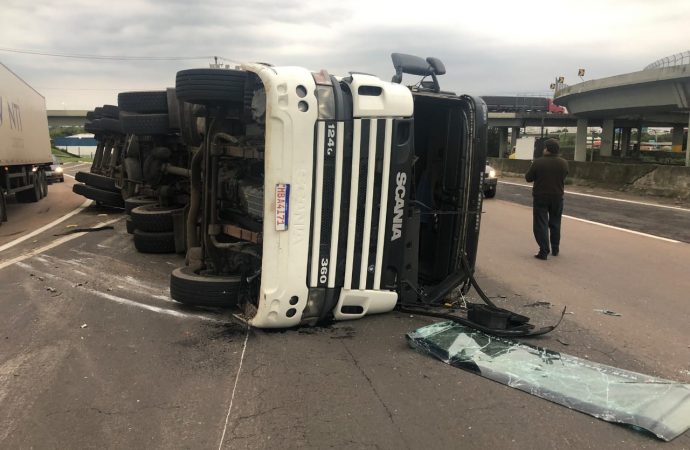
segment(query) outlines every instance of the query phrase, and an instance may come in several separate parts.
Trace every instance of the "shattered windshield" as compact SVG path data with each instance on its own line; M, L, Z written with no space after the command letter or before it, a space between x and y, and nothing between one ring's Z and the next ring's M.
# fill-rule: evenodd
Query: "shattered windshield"
M609 422L616 422L643 428L668 441L678 436L690 427L690 385L678 383L593 362L546 349L492 336L451 322L442 322L417 329L407 335L408 341L413 348L437 358L453 366L473 372L484 377Z

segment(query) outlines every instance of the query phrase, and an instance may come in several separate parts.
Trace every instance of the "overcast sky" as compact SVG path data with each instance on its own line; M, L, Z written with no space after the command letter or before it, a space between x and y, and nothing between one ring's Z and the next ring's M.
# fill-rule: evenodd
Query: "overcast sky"
M174 61L130 61L73 59L14 53L6 49L76 55L155 57L219 55L232 61L260 61L280 65L299 65L315 70L324 68L333 74L346 75L348 71L369 72L388 80L393 75L390 53L397 52L439 57L446 65L447 74L440 78L442 88L460 93L481 94L547 93L554 77L561 74L570 85L579 82L577 68L586 68L586 80L640 70L656 59L690 49L690 3L686 0L580 0L576 2L541 1L403 1L355 0L334 2L311 0L207 0L197 3L187 0L158 1L152 0L49 0L0 0L0 60L45 96L48 109L89 109L105 103L115 104L119 91L160 89L174 86L175 73L183 68L208 67L209 59Z

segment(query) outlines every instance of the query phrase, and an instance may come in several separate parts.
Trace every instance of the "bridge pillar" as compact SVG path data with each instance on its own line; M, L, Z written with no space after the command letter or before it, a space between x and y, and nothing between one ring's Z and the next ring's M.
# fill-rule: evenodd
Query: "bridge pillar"
M601 140L600 155L603 156L608 157L612 156L613 143L614 139L614 121L611 119L603 120L602 135Z
M512 127L511 130L511 153L515 147L516 149L517 141L517 140L520 136L520 128L518 127Z
M629 149L631 138L631 127L625 127L621 129L621 137L620 154L621 158L628 156Z
M577 119L577 130L575 144L574 161L586 161L586 155L587 133L587 119Z
M689 124L688 130L689 136L687 140L686 149L686 166L690 167L690 121Z
M683 138L684 128L681 126L675 126L672 130L672 152L683 152Z
M499 153L498 158L502 158L506 157L507 152L508 136L508 127L501 127L498 129L499 133Z

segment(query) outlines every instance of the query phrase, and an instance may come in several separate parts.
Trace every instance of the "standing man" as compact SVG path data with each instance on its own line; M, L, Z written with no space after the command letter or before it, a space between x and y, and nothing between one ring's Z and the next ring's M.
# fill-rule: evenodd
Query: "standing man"
M525 176L526 181L534 183L532 192L533 198L533 231L536 241L539 246L539 251L534 257L545 261L549 253L556 257L559 253L561 219L563 208L564 181L568 173L568 165L565 159L559 157L560 149L558 141L554 139L549 139L544 142L543 157L534 160Z

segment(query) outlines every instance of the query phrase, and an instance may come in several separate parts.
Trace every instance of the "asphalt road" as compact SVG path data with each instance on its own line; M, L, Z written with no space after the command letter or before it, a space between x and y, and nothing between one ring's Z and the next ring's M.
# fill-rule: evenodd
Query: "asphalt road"
M186 309L168 299L169 271L184 263L178 255L141 255L134 251L121 213L89 208L69 220L0 253L0 448L318 448L531 448L690 448L690 432L670 443L581 414L449 366L409 349L403 335L432 321L394 312L322 328L276 331L249 330L224 311ZM603 363L690 383L690 347L687 263L690 259L690 246L564 218L562 255L542 262L532 258L531 208L498 199L485 202L478 265L481 285L498 303L531 315L537 323L551 324L565 304L571 312L555 332L529 342ZM113 221L114 230L56 237L73 225L86 227ZM523 306L538 301L550 301L553 308ZM621 317L604 316L594 309L619 311Z
M589 188L590 193L581 191L588 189L572 189L566 186L566 193L564 197L564 214L575 217L649 234L690 243L690 208L670 205L643 198L632 200L626 199L620 200L620 194L609 192L598 192ZM516 178L506 182L499 182L496 198L528 206L532 206L531 185ZM612 199L612 195L618 198Z

